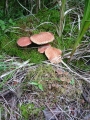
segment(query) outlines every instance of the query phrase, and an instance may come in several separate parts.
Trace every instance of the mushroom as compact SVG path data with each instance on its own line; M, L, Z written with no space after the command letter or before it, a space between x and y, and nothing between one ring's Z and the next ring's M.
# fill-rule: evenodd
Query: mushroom
M25 47L31 44L32 43L29 37L22 37L20 38L19 38L17 42L18 46L23 47Z
M59 49L53 47L49 47L45 50L45 54L52 64L53 63L60 63L61 61L61 57L62 51Z
M52 33L48 32L40 32L39 34L35 34L30 37L30 40L34 43L39 45L46 44L53 41L54 39L54 35Z
M40 53L44 53L47 48L52 46L49 44L45 44L45 45L38 47L38 52Z

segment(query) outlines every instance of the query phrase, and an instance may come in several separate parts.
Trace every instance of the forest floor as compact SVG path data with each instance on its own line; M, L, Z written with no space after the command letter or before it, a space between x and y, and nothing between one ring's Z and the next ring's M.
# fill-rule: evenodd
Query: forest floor
M71 52L76 39L78 26L77 24L76 13L73 13L72 17L70 16L66 16L66 23L62 38L61 40L57 34L57 30L60 16L58 10L50 9L45 9L39 12L36 17L38 21L30 16L24 16L18 19L13 21L12 19L5 23L4 24L5 29L1 31L0 50L1 54L0 55L0 120L90 120L90 31L87 32L82 41L82 42L74 54L71 61L69 63L68 61ZM24 48L20 47L16 44L18 39L23 36L29 37L33 34L39 33L43 31L47 31L51 32L55 35L55 39L53 43L51 43L52 46L62 50L63 55L62 56L62 63L57 64L53 64L48 61L44 54L40 54L37 50L38 46L29 46Z
M3 59L4 63L4 67L6 68L4 71L0 73L0 108L1 120L90 120L90 87L89 83L84 81L81 77L67 69L62 63L58 64L52 64L48 61L43 61L42 63L38 64L29 63L29 61L20 61L19 58L15 57L5 56Z

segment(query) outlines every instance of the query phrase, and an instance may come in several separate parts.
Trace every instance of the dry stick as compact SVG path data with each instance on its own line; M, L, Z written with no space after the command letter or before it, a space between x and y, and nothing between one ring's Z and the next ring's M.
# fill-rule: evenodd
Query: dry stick
M10 108L7 101L2 94L3 101L4 100L6 105L7 105L9 109L6 109L10 115L11 113L10 112ZM5 106L5 108L6 108L6 107Z
M5 105L4 103L3 107L4 105L5 115L4 113L5 117L4 115L5 120L7 120L8 114L10 114L10 111L9 113L10 109L9 111L8 109Z
M1 79L6 76L14 72L19 69L24 67L28 65L29 61L28 59L27 61L26 61L21 64L15 69L4 74L0 76L0 80Z
M88 79L82 76L76 72L71 70L71 69L61 58L61 56L59 56L58 59L61 59L61 63L71 72L75 74L87 82L90 83L90 81L86 80Z
M67 66L67 69L71 72L75 74L87 82L90 83L90 81L87 80L87 78L85 78L79 74L71 70L69 66L68 68L68 66L65 62L64 63L62 59L61 62L66 68Z
M50 22L44 22L42 23L37 26L35 26L37 27L32 30L35 30L39 27L45 24L51 24L54 28L55 26L55 28L58 34L58 28L54 23Z
M21 7L22 7L27 11L39 22L39 20L30 12L32 11L30 11L25 7L17 0L17 1Z
M60 62L71 72L75 74L81 78L82 79L89 83L90 83L90 81L86 78L82 76L74 71L71 70L71 69L61 58L61 56L59 56L58 59L60 59L62 60ZM49 64L56 66L55 64L51 63ZM54 58L54 60L57 59L57 58Z
M73 119L60 107L57 103L57 107L64 113L71 119Z
M57 120L59 119L56 117L56 116L47 104L45 104L47 108L48 108L55 118Z
M9 109L7 109L7 107L5 107L7 111L10 115L11 117L12 115L13 114L9 111L11 111L14 109L10 109L10 108L7 101L4 97L4 95L5 95L9 92L11 91L5 91L7 92L3 93L3 96L1 93L1 96L5 102L6 106L7 105ZM21 116L17 111L13 111L20 116Z

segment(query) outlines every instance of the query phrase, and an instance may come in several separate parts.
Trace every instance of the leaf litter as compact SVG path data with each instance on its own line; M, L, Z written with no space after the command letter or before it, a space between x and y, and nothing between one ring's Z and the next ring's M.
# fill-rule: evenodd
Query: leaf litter
M25 108L29 109L28 113L25 111L28 115L28 120L73 120L73 119L77 120L81 120L85 119L89 120L90 110L90 106L89 102L90 96L90 89L89 84L88 84L74 74L69 71L64 67L60 64L57 65L51 64L47 61L40 64L31 64L25 61L22 65L18 60L17 62L17 58L13 58L13 64L14 62L15 64L14 68L15 68L13 72L10 71L10 76L7 75L9 74L2 74L0 75L5 77L0 77L0 83L1 83L5 80L4 84L0 87L1 91L0 92L0 105L2 109L1 114L1 116L2 120L4 119L11 120L27 120L27 118L24 114L24 108ZM32 109L27 107L27 106L21 109L20 110L20 106L24 105L32 104L33 102L34 106ZM9 57L9 62L7 59L7 64L11 64L12 58ZM32 83L34 84L29 84Z

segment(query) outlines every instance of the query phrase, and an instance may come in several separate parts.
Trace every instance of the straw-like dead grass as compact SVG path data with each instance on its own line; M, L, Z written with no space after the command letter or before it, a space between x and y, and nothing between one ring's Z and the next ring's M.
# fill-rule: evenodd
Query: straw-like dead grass
M71 119L71 120L75 119L79 120L83 119L87 117L89 118L90 110L89 100L90 90L89 86L87 86L87 81L85 85L84 77L80 77L83 75L78 72L78 73L65 63L65 67L62 63L56 65L51 63L47 61L45 61L42 63L37 65L33 64L30 64L29 61L22 62L16 59L18 59L18 58L7 56L8 57L3 57L3 61L7 66L12 65L11 70L7 67L6 71L3 71L0 76L0 83L1 81L0 88L1 89L0 96L1 116L2 120L6 119L7 120L26 120L28 115L28 119L33 120L39 120L50 119L51 116L54 120L54 118L57 120L67 120ZM25 113L22 112L26 109ZM30 109L30 106L34 106L32 107ZM30 83L34 83L35 84L30 84ZM39 84L40 85L42 86L40 88ZM87 94L86 90L87 91L89 92ZM26 110L27 111L29 112L27 114Z

